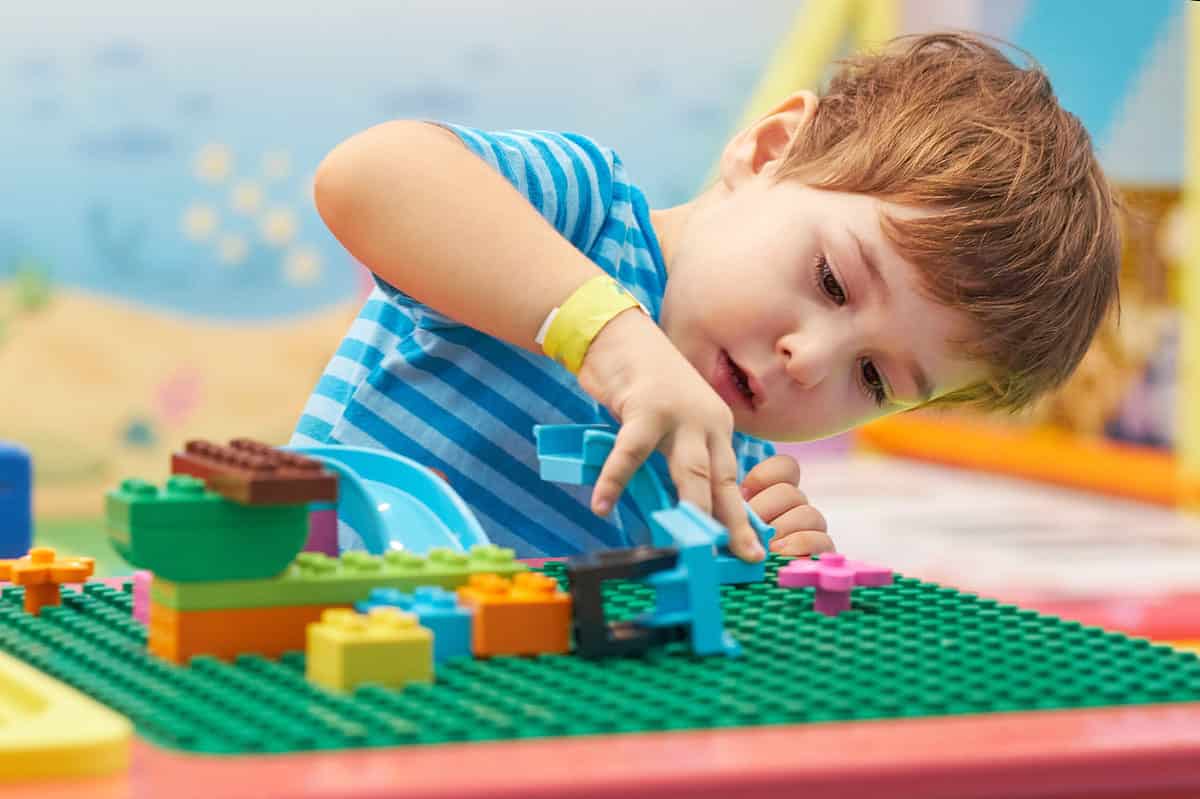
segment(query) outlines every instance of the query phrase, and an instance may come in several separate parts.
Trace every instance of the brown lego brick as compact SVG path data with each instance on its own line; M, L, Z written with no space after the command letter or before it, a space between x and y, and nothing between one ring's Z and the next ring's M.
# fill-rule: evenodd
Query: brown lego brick
M314 502L334 502L337 498L337 476L324 468L319 461L248 439L238 438L225 445L202 440L187 441L184 452L173 454L171 471L176 474L187 474L203 479L211 490L233 501L248 505L290 505Z

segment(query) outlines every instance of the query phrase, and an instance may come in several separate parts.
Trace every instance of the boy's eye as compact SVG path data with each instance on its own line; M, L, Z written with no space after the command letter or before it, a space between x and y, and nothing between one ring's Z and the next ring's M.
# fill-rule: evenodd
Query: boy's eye
M830 267L825 256L821 255L817 258L815 274L818 288L838 306L844 305L846 298L844 291Z
M861 377L863 386L869 398L873 400L877 406L882 407L887 401L887 395L883 380L873 363L867 359L861 362Z

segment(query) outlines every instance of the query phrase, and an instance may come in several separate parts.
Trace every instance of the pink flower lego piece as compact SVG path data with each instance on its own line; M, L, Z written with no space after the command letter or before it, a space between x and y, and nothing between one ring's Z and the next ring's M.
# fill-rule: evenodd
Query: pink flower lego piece
M854 586L881 586L890 584L893 578L892 570L848 559L840 553L824 553L817 562L805 558L794 560L780 570L778 576L778 586L788 588L816 587L814 609L826 615L834 616L850 608L850 593Z

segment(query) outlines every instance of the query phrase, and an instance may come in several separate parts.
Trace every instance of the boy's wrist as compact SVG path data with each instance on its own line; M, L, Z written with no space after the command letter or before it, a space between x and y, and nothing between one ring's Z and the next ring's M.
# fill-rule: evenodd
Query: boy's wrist
M535 337L535 342L542 346L543 352L565 367L574 374L578 374L593 341L614 318L633 308L644 308L635 296L609 275L599 274L587 280L573 291L561 305L550 312Z
M653 349L653 339L666 336L649 316L635 308L630 308L613 317L600 331L593 340L583 360L578 376L581 386L592 396L607 406L615 388L630 383L630 368L634 360L633 355L642 354Z

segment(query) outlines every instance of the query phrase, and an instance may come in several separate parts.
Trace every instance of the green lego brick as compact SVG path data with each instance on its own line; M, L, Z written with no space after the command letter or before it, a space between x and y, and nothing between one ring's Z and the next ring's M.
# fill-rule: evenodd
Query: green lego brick
M206 489L203 481L187 475L174 475L162 489L140 479L127 479L106 497L107 531L114 549L131 564L173 581L202 581L256 579L280 574L303 548L308 536L308 505L274 506L247 506L234 503Z
M245 655L232 664L201 657L180 668L145 653L145 629L130 618L130 596L99 584L64 592L63 604L34 617L21 612L22 588L7 588L0 599L0 647L129 716L141 737L164 747L214 754L277 752L745 726L1200 701L1200 659L1191 654L904 577L887 587L855 589L851 610L830 618L812 611L813 589L780 589L773 583L782 559L772 555L765 583L721 587L725 622L744 648L742 658L694 657L685 641L653 648L645 658L590 661L568 655L483 660L455 657L439 665L435 683L394 690L366 685L347 695L331 694L305 681L303 654L291 653L276 661ZM614 619L627 619L652 607L653 591L639 584L617 583L606 586L606 609ZM819 675L819 685L798 690L796 675ZM550 563L544 571L564 581L563 566Z
M175 582L155 577L151 591L152 600L163 605L182 610L196 610L318 604L351 604L366 599L374 588L384 587L410 591L421 585L435 585L450 589L465 584L472 573L495 573L508 576L528 568L515 560L513 550L482 544L465 553L435 548L426 557L397 550L378 557L361 552L348 552L337 558L314 552L302 552L281 576L263 580L212 582Z

